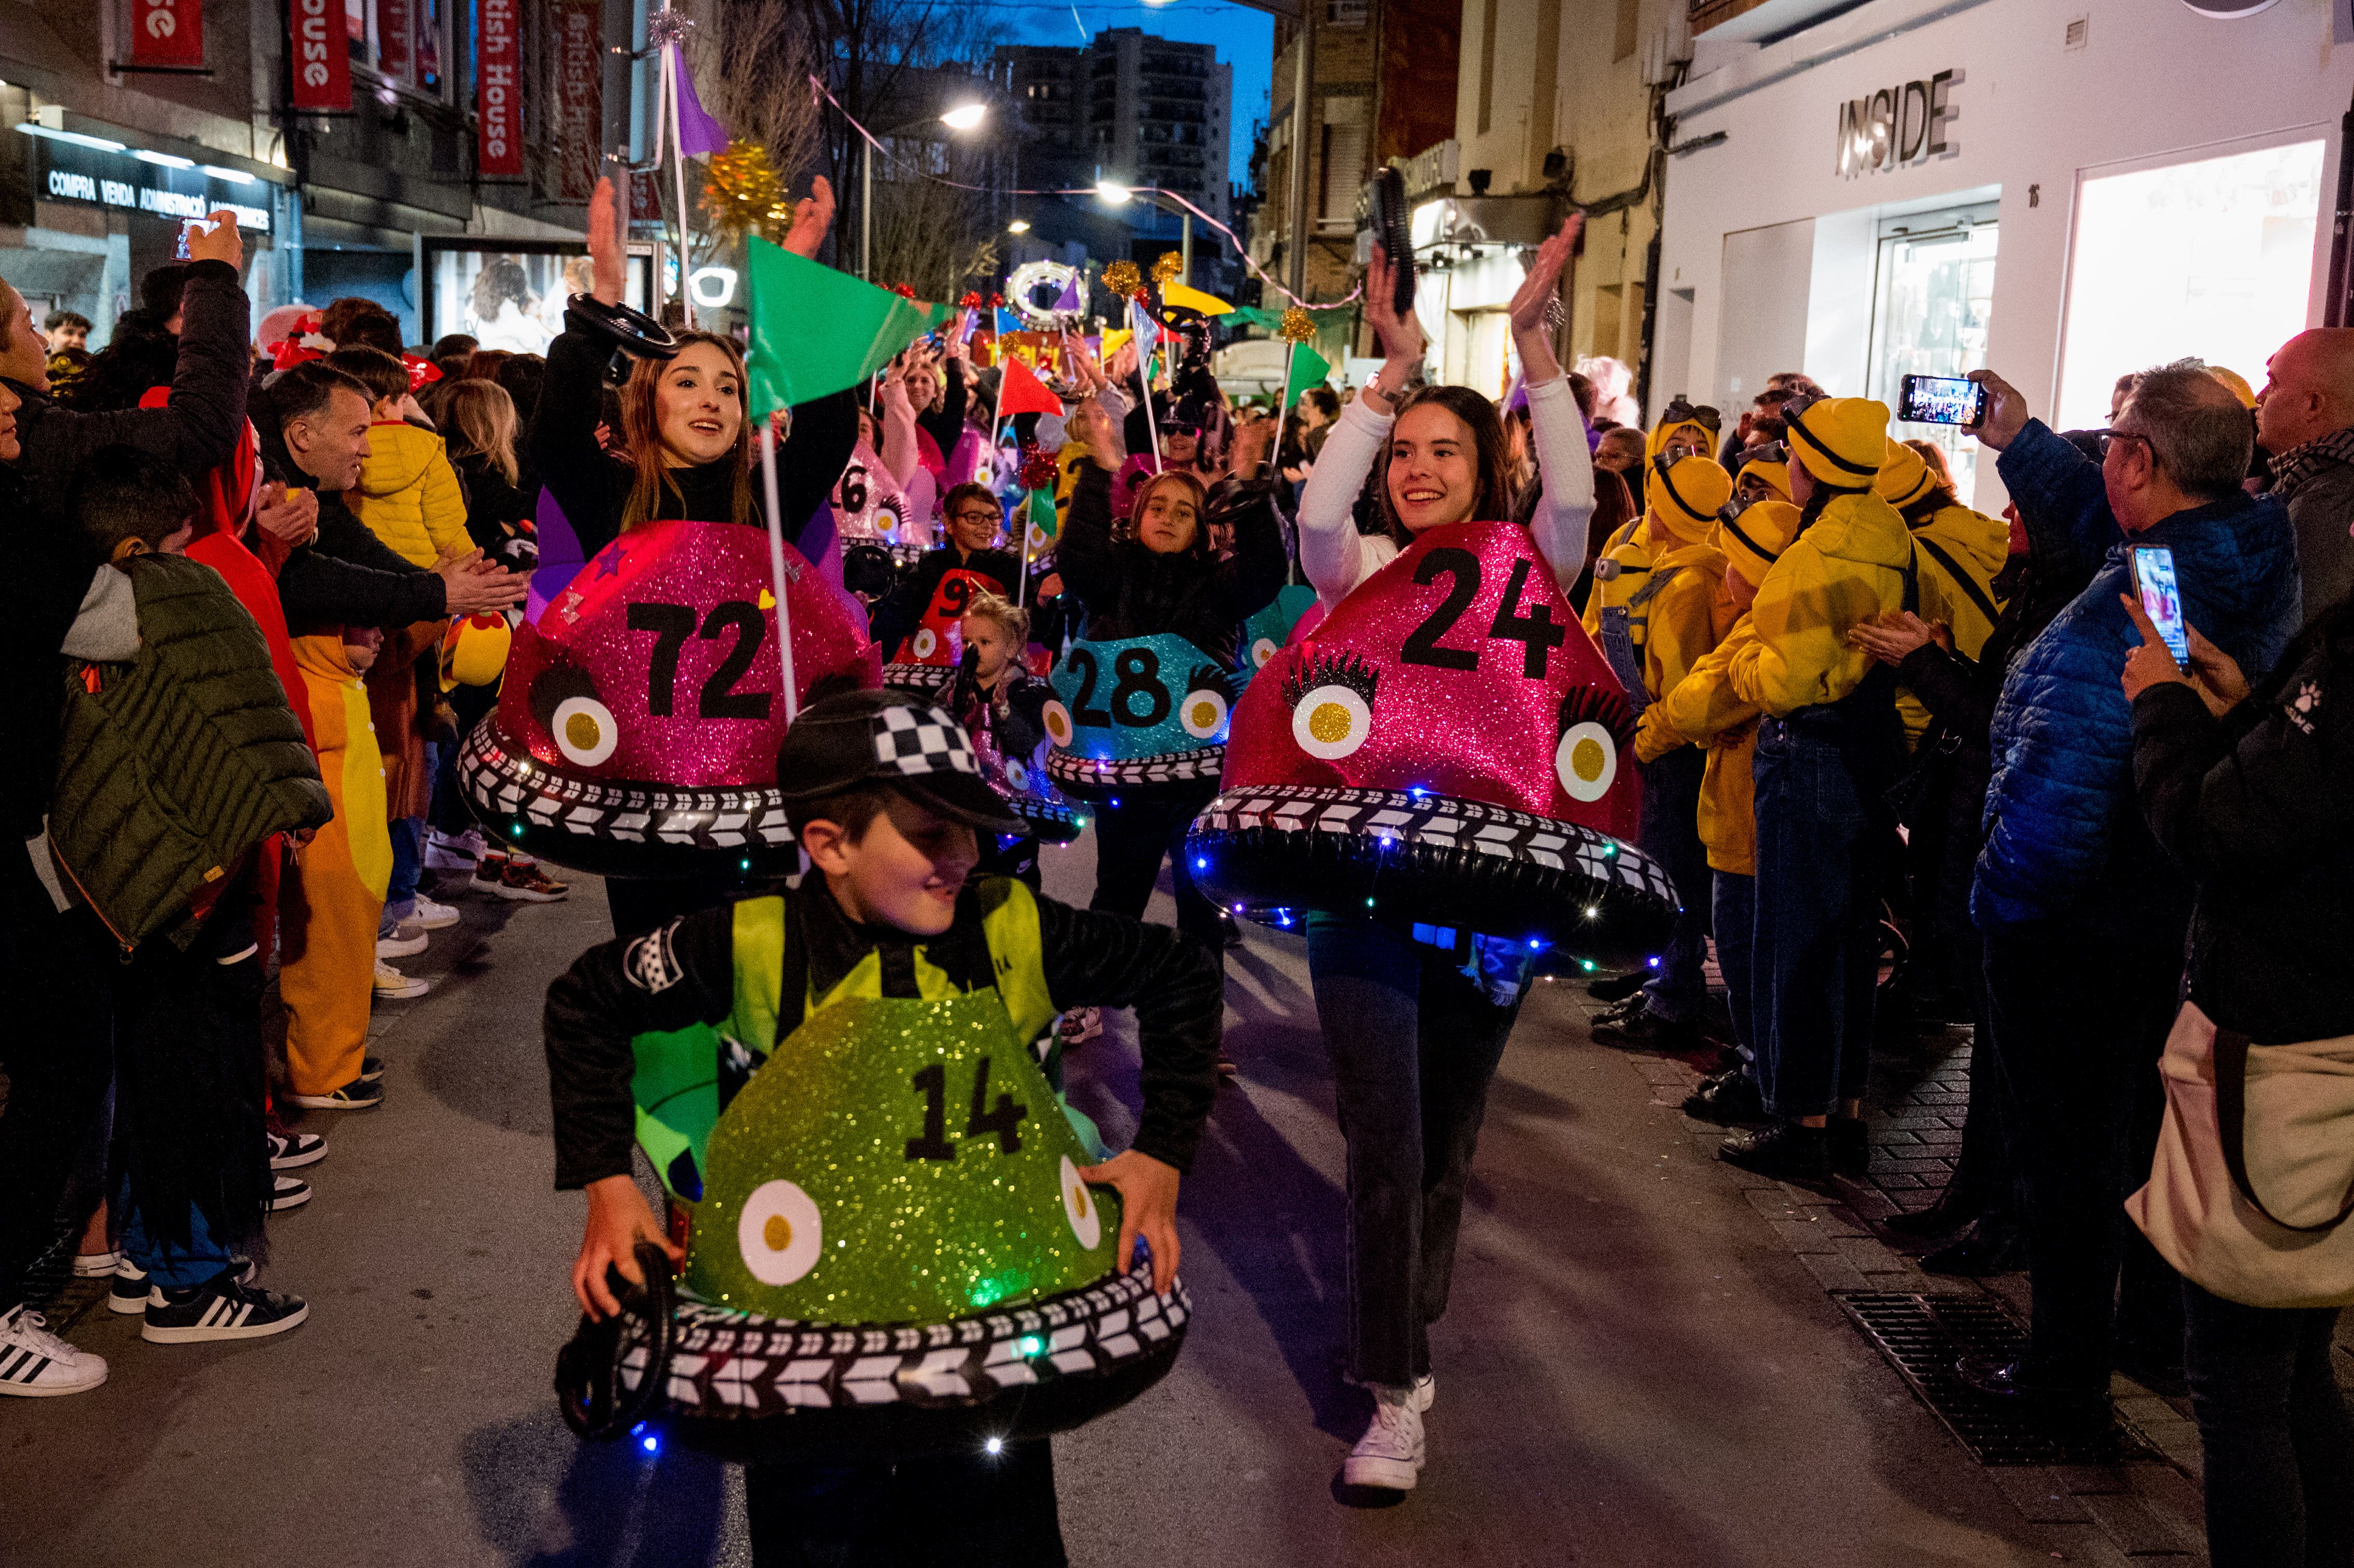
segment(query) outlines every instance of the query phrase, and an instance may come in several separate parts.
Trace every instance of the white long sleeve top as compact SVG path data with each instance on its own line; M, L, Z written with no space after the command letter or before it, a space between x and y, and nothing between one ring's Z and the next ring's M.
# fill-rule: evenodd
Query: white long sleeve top
M1302 492L1298 521L1301 566L1328 611L1398 554L1398 545L1385 535L1360 535L1353 523L1353 504L1393 426L1395 416L1375 413L1363 396L1343 407ZM1595 487L1585 428L1565 376L1528 387L1534 449L1543 483L1542 498L1529 526L1532 543L1565 592L1583 566L1588 524L1595 506Z

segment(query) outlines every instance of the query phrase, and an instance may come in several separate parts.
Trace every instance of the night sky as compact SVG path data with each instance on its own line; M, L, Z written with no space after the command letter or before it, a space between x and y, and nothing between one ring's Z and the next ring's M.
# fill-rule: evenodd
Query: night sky
M1130 26L1177 41L1214 44L1219 60L1234 68L1231 113L1230 178L1235 185L1245 185L1254 127L1267 117L1272 56L1273 18L1265 13L1216 0L1178 0L1169 5L1054 5L1045 0L997 0L987 7L1002 17L1009 42L1079 47L1099 30Z

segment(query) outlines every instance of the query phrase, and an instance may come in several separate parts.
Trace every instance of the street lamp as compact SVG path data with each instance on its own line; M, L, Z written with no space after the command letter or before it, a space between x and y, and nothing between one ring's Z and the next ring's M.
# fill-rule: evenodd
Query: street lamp
M1108 179L1099 179L1095 188L1095 194L1108 205L1116 206L1124 205L1132 198L1134 192L1128 187Z
M871 282L871 234L873 139L863 144L862 178L860 277ZM953 106L937 117L951 132L965 132L979 127L989 111L985 102L970 101ZM885 133L895 137L926 123L921 119L903 124Z
M1031 225L1024 219L1016 217L1008 225L1007 232L1016 235L1024 234L1030 230Z

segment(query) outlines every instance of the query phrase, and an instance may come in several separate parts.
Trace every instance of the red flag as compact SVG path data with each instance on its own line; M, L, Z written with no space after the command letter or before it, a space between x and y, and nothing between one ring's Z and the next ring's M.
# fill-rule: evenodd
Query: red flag
M1060 416L1064 410L1062 400L1053 392L1044 387L1020 359L1008 355L1002 363L1002 379L997 409L1002 418L1026 412Z
M338 0L289 0L291 51L293 64L292 107L301 111L346 113L351 111L352 100L348 50L342 5Z
M488 177L518 177L524 173L521 114L522 84L519 65L518 21L515 0L481 0L477 45L478 173Z
M146 67L201 69L205 63L201 0L138 0L133 8L131 47L132 64Z

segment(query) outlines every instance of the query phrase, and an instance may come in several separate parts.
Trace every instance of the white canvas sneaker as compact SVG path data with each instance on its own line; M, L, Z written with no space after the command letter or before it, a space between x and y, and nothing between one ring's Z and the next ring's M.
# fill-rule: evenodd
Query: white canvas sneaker
M1341 1479L1345 1485L1405 1491L1413 1489L1427 1456L1425 1434L1417 1402L1419 1388L1409 1389L1374 1388L1374 1413L1371 1424L1344 1463Z

